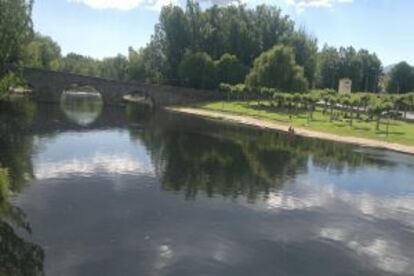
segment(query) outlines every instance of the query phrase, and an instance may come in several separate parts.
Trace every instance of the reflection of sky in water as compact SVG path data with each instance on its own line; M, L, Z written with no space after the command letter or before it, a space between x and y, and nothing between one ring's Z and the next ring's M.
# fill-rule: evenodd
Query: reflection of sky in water
M47 139L47 142L34 163L34 172L36 179L58 178L71 177L72 175L83 176L90 176L106 174L153 174L151 162L142 145L133 144L129 143L129 133L120 131L97 131L92 133L68 133L61 135L55 141ZM41 146L43 142L41 138L38 142ZM113 143L115 138L120 143Z
M379 269L387 272L400 273L414 273L413 253L414 237L414 185L412 168L405 166L401 166L396 170L385 168L362 167L356 170L341 172L329 171L315 167L310 161L308 173L299 176L293 183L286 184L282 190L278 192L271 193L265 201L256 205L246 205L249 207L259 211L265 208L271 213L302 212L324 216L323 220L312 230L314 235L339 243L359 256L368 258L371 263ZM291 239L295 240L309 237L310 236L301 237L293 235Z
M66 92L62 94L61 108L68 119L73 122L81 126L87 126L89 125L98 119L102 112L103 106L101 95L99 93L79 92Z
M85 126L89 125L98 119L101 110L91 111L85 111L71 110L65 107L64 112L65 114L69 120L81 126Z

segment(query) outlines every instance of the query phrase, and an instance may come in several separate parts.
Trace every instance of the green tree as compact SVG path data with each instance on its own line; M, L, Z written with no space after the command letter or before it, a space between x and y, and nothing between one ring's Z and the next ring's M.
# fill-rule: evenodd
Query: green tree
M228 54L224 54L216 63L217 68L218 82L221 83L236 84L244 82L244 80L248 70L246 66L245 66L238 60L236 56Z
M70 53L61 59L61 70L65 72L67 72L84 75L93 76L99 76L100 72L100 66L99 61L96 60L90 57L85 56L73 53Z
M190 26L184 11L179 7L170 5L168 6L164 6L161 11L159 21L160 21L156 36L163 40L163 51L169 66L167 74L167 78L173 83L178 79L178 69L186 51L190 44Z
M302 92L307 90L308 82L304 76L303 67L296 64L293 49L289 47L278 45L260 55L254 62L253 67L246 78L246 85L254 87L269 87L288 92Z
M352 87L353 91L364 91L377 92L382 74L382 65L377 56L364 49L357 51L352 47L341 47L339 49L325 45L318 56L317 77L317 87L324 88L337 89L339 79L344 78L350 78L353 83Z
M54 41L50 37L41 35L40 33L36 33L32 41L26 45L24 53L23 63L27 66L49 70L54 70L56 71L60 69L61 50L59 45Z
M128 66L127 70L128 80L143 81L145 82L147 75L143 54L144 49L142 48L137 51L135 50L131 47L129 47L128 52Z
M199 52L195 53L187 52L184 57L179 67L179 74L181 81L181 83L187 86L195 88L208 89L215 88L217 85L217 76L216 67L214 62L208 54L204 52Z
M161 53L165 59L165 63L159 71L166 82L174 84L177 80L178 68L187 49L193 52L206 52L215 60L219 58L226 53L237 56L241 63L249 67L257 56L277 44L286 42L292 34L294 29L294 23L288 16L284 16L279 8L271 6L261 5L251 10L244 5L212 6L203 11L196 1L188 0L185 10L178 6L169 5L162 9L155 31L150 43L155 42L157 53ZM157 67L158 63L152 63L151 66ZM303 62L308 64L308 60ZM154 47L145 47L152 49Z
M360 63L362 76L360 83L355 85L357 91L374 92L378 92L378 88L381 76L383 72L382 64L378 57L374 54L369 53L369 51L362 49L358 51L358 58Z
M392 69L392 70L390 74L390 78L387 89L389 93L406 93L414 91L414 68L407 63L406 62L402 62L398 64Z
M349 122L351 127L353 126L354 114L355 112L359 112L359 110L361 103L361 99L360 95L356 94L353 95L352 94L349 100L349 106L350 120Z
M236 55L244 64L250 64L254 57L260 53L257 43L254 23L254 18L251 10L245 9L247 8L243 5L236 6L232 5L223 9L223 15L222 20L224 36L224 53L228 53Z
M337 96L338 95L330 95L328 99L328 100L330 107L330 121L331 123L334 119L334 111L337 106L339 100Z
M289 40L292 42L295 39L289 39L292 35L294 31L294 22L287 15L283 15L281 9L277 7L273 6L265 5L258 5L255 9L253 13L254 23L254 29L256 40L256 46L259 53L266 51L273 47L274 45L284 43Z
M131 80L143 82L161 84L167 82L166 78L170 69L166 56L164 52L165 46L164 34L159 30L161 26L157 25L155 28L156 30L154 35L152 35L150 42L143 48L142 48L137 51L131 47L129 48L128 63L128 80Z
M322 50L318 55L318 87L320 88L337 89L338 83L338 71L340 64L340 59L339 54L336 48L325 45Z
M26 43L30 40L32 33L32 24L31 15L33 0L25 1L27 0L1 0L0 3L0 78L5 71L5 65L10 64L16 64L20 62L23 55L23 50Z
M313 121L313 113L315 110L316 105L320 99L321 97L321 95L319 91L313 91L309 93L303 95L303 101L305 102L308 112L307 123L309 124L312 119Z
M379 131L380 129L381 118L383 117L383 113L392 109L392 103L391 103L385 99L380 98L378 97L374 97L376 98L372 98L370 103L368 107L368 113L376 117L377 124L376 125L376 130Z
M407 116L407 110L408 110L412 111L414 108L414 92L412 92L410 93L405 94L401 97L403 98L403 102L406 106L404 114L405 119Z
M313 89L314 85L317 65L317 56L318 50L317 43L317 39L309 36L305 31L301 30L294 33L289 39L288 43L294 50L296 63L304 68L304 75L309 83L309 87Z
M99 76L108 79L118 80L123 81L127 80L128 62L127 58L126 57L122 55L117 55L119 56L103 59L99 64Z
M206 10L202 15L204 20L202 26L202 43L201 47L214 59L219 59L222 54L224 54L225 44L225 31L224 33L225 26L223 26L223 8L216 5L214 5Z
M11 91L13 87L20 86L24 86L24 81L17 75L14 73L10 72L6 74L1 78L0 79L0 100L1 100L8 96Z
M202 37L202 33L201 27L203 22L202 21L201 11L200 6L198 2L194 0L187 0L185 15L188 21L189 33L189 47L191 51L196 52L200 50L201 49Z

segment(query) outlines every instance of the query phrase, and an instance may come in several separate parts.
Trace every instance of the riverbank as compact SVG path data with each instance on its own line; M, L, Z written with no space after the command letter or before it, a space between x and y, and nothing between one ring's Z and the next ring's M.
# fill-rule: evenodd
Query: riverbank
M233 114L226 112L195 107L171 107L166 109L173 112L181 113L218 120L222 120L234 123L257 127L262 128L275 130L284 132L288 132L289 124L281 123L269 120L243 115ZM371 139L340 135L307 129L305 128L295 127L295 134L300 136L321 139L357 145L367 147L386 149L410 154L414 154L414 146L400 144L387 142Z

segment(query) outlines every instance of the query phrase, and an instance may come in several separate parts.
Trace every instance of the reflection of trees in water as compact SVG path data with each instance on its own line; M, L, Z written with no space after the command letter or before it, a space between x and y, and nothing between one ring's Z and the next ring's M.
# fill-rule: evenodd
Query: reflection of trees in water
M30 227L22 210L10 204L7 197L2 197L0 200L0 275L13 275L17 276L36 275L43 275L43 269L44 253L41 247L32 243L25 241L24 239L17 235L14 228L22 229L29 233L31 232Z
M270 148L261 146L250 139L246 140L243 132L231 131L232 136L217 130L222 128L210 129L208 125L200 125L194 126L191 121L168 119L168 114L166 117L162 116L147 124L144 130L131 130L131 134L143 141L151 153L153 161L164 189L175 191L185 191L187 198L194 198L200 190L210 196L218 194L228 197L236 198L241 195L252 201L261 196L265 197L271 191L279 188L287 176L293 177L297 168L306 164L306 159L301 159L282 148Z
M223 196L236 198L240 195L245 196L252 201L261 196L266 197L268 193L278 189L299 173L304 172L308 169L308 161L312 160L313 165L327 169L333 169L340 173L345 169L356 168L363 166L390 166L391 163L371 158L368 154L358 153L352 145L333 143L315 139L306 139L297 137L292 140L286 135L275 132L215 123L204 120L181 116L156 113L149 118L138 111L137 116L131 116L142 128L131 128L131 135L141 140L150 151L155 168L164 189L175 191L184 191L187 198L194 198L200 192L204 192L210 196L218 194Z
M63 93L61 101L61 107L64 113L68 119L77 124L82 126L86 126L92 123L101 115L103 108L103 102L100 95L95 93L90 94L86 93L79 94L73 93Z
M15 233L13 228L7 223L1 219L0 220L0 275L26 276L37 275L44 275L43 268L44 253L41 247L24 240Z
M2 105L0 115L0 165L8 169L2 169L0 175L1 190L0 201L0 275L43 275L43 264L44 254L42 249L37 245L27 242L16 234L15 228L23 230L30 233L30 228L23 211L9 203L8 193L12 192L19 192L25 185L28 179L33 178L33 167L31 161L31 156L33 152L33 141L32 136L25 133L27 127L33 119L36 113L36 107L33 103L25 101L20 101L15 103Z
M35 117L37 109L34 103L27 101L19 101L11 104L9 103L1 105L0 120L0 164L4 167L8 168L11 180L11 191L16 192L20 191L26 182L33 177L33 167L31 159L34 149L32 135L26 133L28 127Z

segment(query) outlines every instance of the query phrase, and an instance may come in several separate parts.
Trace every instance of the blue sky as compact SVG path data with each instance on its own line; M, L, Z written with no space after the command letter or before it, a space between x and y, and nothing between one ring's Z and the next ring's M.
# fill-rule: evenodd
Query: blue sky
M244 0L248 6L254 6L261 3L272 4L280 6L285 14L290 15L295 21L298 27L305 27L307 31L317 37L321 47L325 43L335 46L345 46L352 45L357 48L365 48L378 54L385 66L404 60L414 64L414 1L410 0ZM98 58L115 55L119 53L126 54L129 46L136 48L143 46L148 42L158 19L160 7L164 4L171 2L179 4L181 0L36 0L33 13L35 30L50 36L62 46L63 53L74 52ZM211 3L223 3L231 0L202 0L207 5Z

